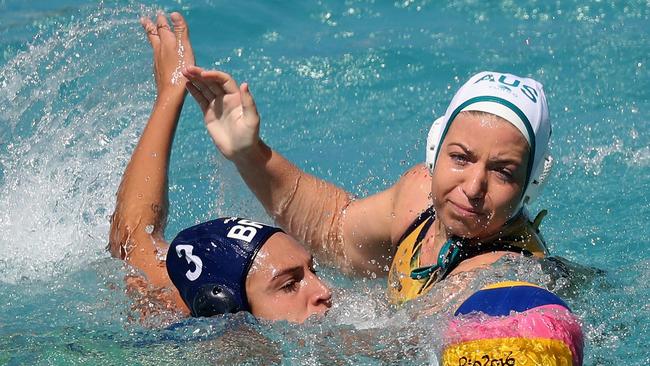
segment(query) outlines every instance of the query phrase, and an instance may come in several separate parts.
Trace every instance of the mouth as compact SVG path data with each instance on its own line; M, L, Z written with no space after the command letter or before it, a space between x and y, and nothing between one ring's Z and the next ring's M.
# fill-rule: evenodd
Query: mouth
M451 204L453 211L460 216L465 217L477 217L484 216L483 212L472 207L459 204L456 203L452 201L449 201Z

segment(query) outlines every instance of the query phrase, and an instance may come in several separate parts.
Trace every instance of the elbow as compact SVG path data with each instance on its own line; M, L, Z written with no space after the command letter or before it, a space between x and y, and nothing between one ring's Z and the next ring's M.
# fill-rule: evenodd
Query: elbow
M139 229L155 237L163 237L164 230L167 212L166 206L155 203L148 205L144 205L140 204L133 206L126 205L118 203L116 208L110 219L110 225L109 240L106 248L113 257L126 260L134 245L132 239Z
M132 231L133 231L133 226L128 224L119 211L116 208L116 210L111 217L110 222L109 240L106 249L108 250L112 257L117 258L122 260L126 260L129 250L129 243Z

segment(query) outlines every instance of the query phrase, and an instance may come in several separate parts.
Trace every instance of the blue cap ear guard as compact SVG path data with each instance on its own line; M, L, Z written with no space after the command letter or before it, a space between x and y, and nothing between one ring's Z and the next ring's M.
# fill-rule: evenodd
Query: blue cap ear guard
M209 316L240 311L250 311L246 293L245 283L248 273L258 251L272 235L283 230L276 227L269 226L245 219L234 217L218 219L199 224L181 231L172 242L168 252L166 262L168 274L184 301L191 311L192 317Z

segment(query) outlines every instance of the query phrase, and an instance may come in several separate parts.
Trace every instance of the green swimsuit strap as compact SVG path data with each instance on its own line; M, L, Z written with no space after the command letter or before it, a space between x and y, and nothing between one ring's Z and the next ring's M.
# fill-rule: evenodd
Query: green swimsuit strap
M460 248L463 245L458 241L453 238L449 238L443 245L439 252L436 264L429 266L423 266L412 270L410 276L413 279L430 279L432 275L435 275L435 282L439 281L445 278L451 270L457 266L460 262Z

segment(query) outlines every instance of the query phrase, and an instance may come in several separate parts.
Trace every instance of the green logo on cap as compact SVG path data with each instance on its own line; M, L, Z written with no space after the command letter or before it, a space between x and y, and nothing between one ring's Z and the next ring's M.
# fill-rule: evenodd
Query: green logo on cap
M524 95L534 103L537 103L538 92L535 88L528 85L523 84L519 79L514 78L510 81L508 80L506 75L502 74L499 76L498 81L495 78L493 74L486 74L474 83L475 84L483 81L492 82L498 82L501 88L503 88L506 90L511 91L510 87L514 88L518 88Z

